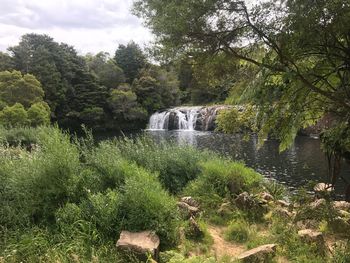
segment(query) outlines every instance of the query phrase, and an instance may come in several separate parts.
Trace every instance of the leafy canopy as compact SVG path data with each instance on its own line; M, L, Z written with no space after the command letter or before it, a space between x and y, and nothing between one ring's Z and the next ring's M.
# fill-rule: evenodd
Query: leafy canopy
M0 72L0 100L6 104L10 106L14 105L16 103L20 103L26 108L35 103L42 101L44 96L44 92L40 83L33 75L27 74L22 75L20 71L14 71L10 72L8 71Z
M261 70L256 78L247 88L245 97L258 106L262 139L270 132L282 141L281 149L286 148L293 140L298 129L314 123L326 112L332 112L344 121L348 121L350 109L349 67L350 51L350 2L345 0L321 1L296 0L278 1L265 1L254 6L248 5L248 1L216 0L203 1L151 0L137 0L134 4L134 12L145 20L146 24L157 37L158 47L166 55L179 56L185 54L199 53L210 55L224 54L229 57L257 66ZM257 55L257 50L264 50L263 55Z

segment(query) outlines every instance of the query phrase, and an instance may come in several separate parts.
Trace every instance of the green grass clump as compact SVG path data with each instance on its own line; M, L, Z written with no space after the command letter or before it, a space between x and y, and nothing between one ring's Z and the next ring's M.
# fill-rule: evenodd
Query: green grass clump
M31 144L36 144L38 141L38 129L51 129L49 128L43 127L36 129L35 129L28 127L19 127L10 129L0 126L0 143L3 144L7 144L11 146L28 146Z
M179 146L174 143L165 142L157 144L149 138L142 136L135 139L127 139L125 138L117 141L117 147L124 158L130 161L134 161L139 165L153 172L157 172L159 175L159 180L166 189L172 193L179 193L188 183L196 178L200 172L199 162L207 160L211 157L215 156L215 154L197 150L190 146Z
M179 219L179 216L176 204L176 200L165 191L154 175L150 174L143 169L139 168L134 174L126 179L125 185L122 191L122 203L120 209L123 228L132 231L136 231L150 229L155 230L162 240L162 245L167 246L176 244L177 240L177 231Z
M350 243L349 241L346 243L340 243L336 244L333 255L332 262L335 263L339 263L350 262Z
M238 243L243 243L247 242L250 236L252 231L250 228L249 224L243 220L234 220L229 223L228 227L225 232L225 239L229 241L240 242Z
M209 211L217 208L224 198L232 199L236 195L244 191L249 191L260 184L262 180L262 176L243 164L220 158L215 158L205 162L201 162L200 165L201 172L197 179L190 183L184 191L186 194L191 195L200 202L204 209Z

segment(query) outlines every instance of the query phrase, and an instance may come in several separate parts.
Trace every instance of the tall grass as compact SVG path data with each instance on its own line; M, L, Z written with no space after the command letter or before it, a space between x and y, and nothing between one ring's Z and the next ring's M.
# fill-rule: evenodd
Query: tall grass
M42 127L35 129L31 128L10 130L0 129L0 158L0 258L4 257L6 262L134 262L132 256L126 260L115 249L115 243L122 230L136 231L153 230L160 236L162 249L170 247L174 248L178 241L178 227L183 224L178 211L174 194L191 193L205 207L222 202L223 198L231 197L243 190L250 190L260 182L260 176L243 165L219 158L216 154L197 150L188 146L180 146L170 143L157 144L145 136L132 139L123 138L118 140L101 142L97 146L90 135L85 139L77 139L55 127ZM28 142L37 144L34 148L28 148Z
M179 193L188 183L196 178L201 173L199 163L217 157L216 154L204 151L199 151L192 147L184 145L180 146L173 143L165 142L157 144L150 138L143 136L133 139L125 138L116 142L121 155L128 160L136 162L139 165L151 171L159 174L159 180L166 189L172 193Z
M161 238L163 246L171 246L177 243L177 229L180 222L175 200L162 186L156 174L144 169L131 160L122 155L117 142L104 142L95 147L83 140L73 140L69 134L53 127L49 128L28 129L28 134L35 134L35 142L38 146L35 151L29 152L18 143L10 145L5 136L1 148L5 152L17 150L15 155L4 154L0 156L0 256L5 255L8 262L51 262L65 256L78 255L84 261L91 261L99 248L105 248L105 253L118 259L113 245L122 230L138 231L143 230L154 230ZM134 145L136 152L139 145ZM23 141L19 137L18 142Z
M258 186L262 180L262 176L253 170L246 167L242 164L219 158L214 158L214 159L199 163L200 174L197 179L190 183L188 185L184 191L186 195L190 195L201 202L202 207L208 211L215 211L222 202L223 198L232 199L236 195L244 191L249 191Z

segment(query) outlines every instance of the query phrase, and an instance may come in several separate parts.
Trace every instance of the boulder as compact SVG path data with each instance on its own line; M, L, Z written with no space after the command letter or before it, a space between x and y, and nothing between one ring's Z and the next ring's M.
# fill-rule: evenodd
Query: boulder
M344 201L334 201L333 204L333 206L335 209L342 210L349 212L350 212L350 202Z
M239 260L244 263L255 263L266 262L270 262L271 258L275 256L276 250L276 244L269 244L261 246L247 251L243 253L238 256L238 260Z
M193 207L199 207L199 203L190 196L186 196L188 197L183 197L181 198L181 202L183 202Z
M350 212L348 212L344 210L338 210L339 215L343 218L345 218L350 219Z
M282 207L290 207L291 204L283 200L278 200L277 199L276 204Z
M270 194L267 192L263 192L259 194L259 197L264 200L268 202L274 200L274 197Z
M298 236L303 240L309 243L315 243L319 248L324 247L325 243L324 242L324 238L322 233L311 229L304 229L299 231L298 232Z
M197 207L192 206L184 202L178 202L177 205L179 208L181 212L184 216L184 217L189 218L192 216L196 216L199 212L199 208Z
M122 231L119 239L116 244L117 249L134 253L136 255L142 260L146 258L149 252L153 259L158 259L160 239L154 232L150 231L136 232Z
M236 197L235 202L238 208L245 210L253 208L255 205L256 207L256 201L253 196L249 195L247 192L243 192Z
M274 214L279 216L280 217L285 218L289 218L293 217L293 213L289 212L288 210L284 208L276 207L273 211Z
M321 183L319 183L315 185L313 189L315 193L315 197L318 198L322 198L330 195L334 188L331 184Z
M324 208L324 207L326 204L326 200L324 199L319 199L309 204L309 208L314 209L312 210L316 210Z
M223 217L229 215L231 215L233 211L232 208L232 204L229 202L224 202L226 203L222 203L217 211L217 215L218 214Z
M296 222L296 226L297 228L302 230L303 229L318 229L319 227L319 222L318 220L310 219L306 219L302 220L299 220Z
M316 193L321 192L329 192L333 191L334 188L333 187L331 184L321 183L319 183L315 185L313 189Z
M191 238L197 238L195 239L202 238L204 236L204 232L201 229L199 225L192 216L189 221L189 229L187 229L187 236L189 236Z

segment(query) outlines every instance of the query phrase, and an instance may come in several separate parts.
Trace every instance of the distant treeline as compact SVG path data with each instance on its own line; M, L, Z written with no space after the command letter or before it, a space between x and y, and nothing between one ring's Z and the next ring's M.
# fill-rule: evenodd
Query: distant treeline
M8 49L9 53L0 53L0 112L1 125L14 126L44 124L50 119L66 128L77 129L83 124L95 129L135 129L144 126L150 113L179 103L179 88L177 76L173 69L154 65L148 62L146 56L137 44L131 42L126 46L120 45L115 53L114 58L104 51L94 55L79 56L74 48L66 44L56 42L50 37L46 35L28 34L23 36L19 44ZM32 112L34 103L36 108L41 109L41 121L33 121L28 117L28 113Z
M132 42L126 45L119 45L114 55L104 52L82 56L71 46L64 43L57 43L48 35L25 34L17 46L10 47L6 53L0 52L0 106L0 121L2 125L17 126L42 124L49 121L56 122L62 127L75 130L83 124L97 130L122 130L137 129L145 126L150 114L158 110L181 104L202 104L223 101L227 96L228 92L227 88L216 84L211 88L208 69L204 67L205 63L195 63L189 58L180 58L158 65L151 63L146 54L136 43ZM34 103L39 120L33 120L28 117L28 110ZM29 78L32 83L28 84Z

